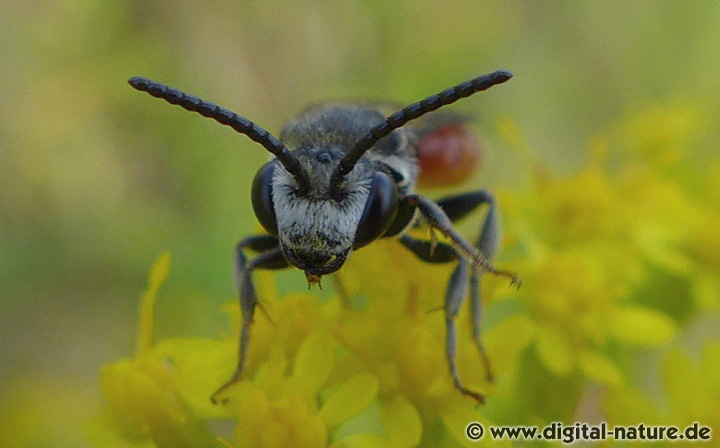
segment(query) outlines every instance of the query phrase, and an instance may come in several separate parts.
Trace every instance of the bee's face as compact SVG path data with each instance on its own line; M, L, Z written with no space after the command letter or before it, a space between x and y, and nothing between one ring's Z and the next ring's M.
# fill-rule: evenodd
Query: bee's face
M368 198L370 187L369 182L352 183L352 189L341 200L337 200L326 194L321 194L315 189L311 191L298 191L292 179L282 167L278 165L272 179L272 204L276 220L277 234L281 250L289 263L311 275L322 275L334 272L340 268L353 248L357 229ZM316 180L316 186L324 180L320 175ZM313 173L318 174L317 168Z
M342 266L353 247L355 234L364 203L363 198L338 202L331 199L315 200L302 197L288 198L275 200L276 210L283 210L277 214L278 236L280 247L289 263L309 274L320 276L334 272Z
M333 164L320 161L311 169L314 188L305 191L298 189L291 176L280 165L274 170L271 181L272 186L271 199L279 245L289 263L306 272L309 278L334 272L340 268L352 250L363 246L379 237L387 230L397 213L398 197L396 186L386 174L372 171L369 166L363 165L348 177L341 194L333 196L328 188ZM318 160L314 152L310 151L313 156L309 160Z

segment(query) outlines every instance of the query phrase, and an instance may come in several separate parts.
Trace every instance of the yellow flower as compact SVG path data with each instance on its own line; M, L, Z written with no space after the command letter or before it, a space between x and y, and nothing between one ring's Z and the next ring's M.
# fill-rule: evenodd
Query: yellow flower
M351 376L331 378L338 346L327 322L337 311L336 301L327 306L319 305L311 294L293 294L280 301L273 300L272 286L260 276L264 302L269 312L282 317L274 324L260 317L255 325L246 378L228 391L228 401L225 407L213 406L209 399L212 393L232 372L237 340L168 339L152 345L153 313L157 291L167 275L170 256L161 256L152 269L148 289L141 302L139 342L136 357L101 367L101 392L104 400L103 421L94 437L97 443L106 443L114 434L138 446L151 443L157 446L217 446L221 445L281 447L322 447L327 445L329 433L367 408L375 399L379 386L378 379L368 373L358 373ZM217 418L229 418L238 423L231 435L225 434L231 441L220 439L210 431L208 421ZM231 310L235 316L239 312L235 304Z
M720 342L707 342L702 348L699 359L694 359L684 351L677 348L666 353L662 361L662 386L664 393L663 401L652 400L644 393L632 388L617 389L608 395L605 408L611 424L636 424L640 422L655 425L672 425L682 428L697 422L702 425L711 427L714 433L720 426L720 381L717 373L720 369Z
M685 158L692 141L712 125L708 120L706 112L686 104L664 104L646 105L628 112L628 117L619 121L616 127L620 145L625 152L629 152L639 160L661 170L675 167Z
M250 363L246 378L229 392L227 408L230 417L239 422L235 430L234 440L237 446L318 447L326 446L328 434L345 421L354 417L371 403L377 392L377 380L368 374L360 374L350 378L332 378L338 345L328 328L326 313L331 317L335 313L333 301L323 306L310 294L292 294L283 300L269 304L268 311L277 317L273 325L260 317L254 329L259 337L252 341L250 353L265 354L265 359L257 359ZM230 368L235 360L233 356L229 356L226 364ZM228 375L231 369L224 369Z
M140 326L136 356L132 359L125 359L102 367L100 374L100 389L105 404L104 416L112 430L126 439L138 443L152 442L158 447L173 447L186 446L191 447L214 446L218 443L209 430L206 422L198 418L183 397L175 378L172 366L153 356L152 349L153 311L158 290L168 275L170 258L166 252L158 258L151 271L148 288L141 301ZM100 429L95 440L108 440Z
M697 176L698 184L701 194L707 202L693 218L687 221L687 231L679 244L683 254L693 260L692 271L688 274L691 278L691 294L698 309L702 311L716 310L720 308L720 233L718 229L720 225L720 174L720 163L717 163L701 175Z
M613 177L606 166L607 142L598 136L592 143L592 157L586 167L569 177L557 178L543 171L537 176L534 189L521 195L503 195L499 203L507 205L506 215L516 246L526 257L519 269L525 277L520 295L533 324L535 352L542 365L554 375L562 377L579 374L588 379L614 388L624 382L625 374L610 354L612 345L635 347L658 346L671 341L677 330L677 324L665 314L645 305L631 303L631 296L651 276L652 264L678 269L685 260L675 247L684 230L674 217L675 212L686 210L681 193L670 183L648 173L624 173Z
M370 301L359 310L344 309L335 332L349 353L340 366L346 375L368 370L379 379L379 434L370 438L353 436L340 439L335 446L376 446L409 447L420 443L441 446L470 444L463 431L470 421L489 422L471 399L464 397L454 388L445 357L445 321L441 307L451 266L427 266L393 241L381 241L355 255L346 268L355 278L348 283L350 293L370 295ZM468 309L464 309L458 317L458 364L461 376L468 387L485 392L492 390L483 377L483 366L470 337ZM516 343L494 336L492 330L487 336L487 347L491 355L504 353L514 358L530 341ZM496 372L501 374L511 367L512 360L496 365ZM383 281L382 272L393 272L393 281ZM523 324L515 321L519 326L514 330L522 333ZM362 285L357 279L367 279Z

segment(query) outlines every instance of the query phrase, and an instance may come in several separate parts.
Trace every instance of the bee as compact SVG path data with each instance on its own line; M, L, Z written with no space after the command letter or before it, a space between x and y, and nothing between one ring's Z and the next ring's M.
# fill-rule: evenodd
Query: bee
M241 379L245 364L258 297L253 282L253 271L261 269L273 270L294 267L304 271L309 286L341 268L351 253L380 238L394 238L423 261L430 263L457 263L448 283L444 307L446 318L446 354L450 375L458 391L482 403L486 398L480 393L466 388L460 379L456 364L457 349L455 319L466 296L470 297L473 322L473 339L483 361L487 381L493 381L492 369L481 339L481 306L479 280L483 272L508 277L511 283L519 286L520 280L514 272L498 269L491 262L498 245L498 213L493 195L484 189L434 201L415 192L422 169L439 171L440 180L449 167L431 160L447 147L464 153L475 151L463 118L442 112L425 117L429 113L510 79L512 74L506 71L496 71L459 84L388 114L386 106L356 103L315 105L308 108L284 126L278 139L252 121L229 110L161 83L141 77L132 77L128 83L136 89L231 127L264 147L275 157L259 169L252 182L252 206L257 219L267 233L243 238L236 246L235 271L242 315L237 368L232 378L212 395L215 404L226 389ZM454 229L453 223L482 205L488 206L478 240L472 245ZM422 220L431 228L430 241L414 238L406 231ZM450 181L462 180L466 163L461 163L460 174L450 175ZM447 242L438 241L435 232L442 234ZM250 260L246 252L258 253Z

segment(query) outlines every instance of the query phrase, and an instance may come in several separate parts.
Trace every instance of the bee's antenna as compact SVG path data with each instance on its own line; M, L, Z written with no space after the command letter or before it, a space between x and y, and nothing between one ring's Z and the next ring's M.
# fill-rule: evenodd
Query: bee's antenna
M163 99L171 104L179 106L189 111L198 113L220 123L231 127L238 132L246 135L255 142L260 143L263 147L276 156L280 162L295 179L301 189L306 189L309 185L308 176L298 160L284 144L267 131L250 120L222 107L161 83L142 77L132 77L128 82L135 89L146 92L155 97Z
M379 140L394 130L425 114L469 96L477 92L486 90L495 85L503 83L511 78L512 74L507 71L496 71L489 74L483 75L442 91L413 104L409 105L387 117L384 122L373 127L343 158L335 170L331 179L331 189L336 192L340 187L345 177L353 168L358 160Z

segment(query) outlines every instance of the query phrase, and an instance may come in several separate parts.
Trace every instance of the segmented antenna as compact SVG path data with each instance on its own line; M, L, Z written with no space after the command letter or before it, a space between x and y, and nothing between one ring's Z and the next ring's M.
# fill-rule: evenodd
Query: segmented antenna
M512 74L507 71L496 71L489 74L482 75L419 101L413 104L409 105L387 117L384 122L372 128L343 158L335 170L331 179L331 190L336 191L340 188L346 175L351 171L359 159L379 140L394 130L425 114L469 96L480 91L484 91L497 84L503 83L511 78Z
M250 120L222 107L156 81L141 77L131 77L128 82L135 89L146 92L153 96L164 100L171 104L179 106L189 111L198 113L204 116L231 127L239 133L246 135L272 153L295 179L301 189L306 189L309 185L308 176L298 160L284 144L267 131Z

